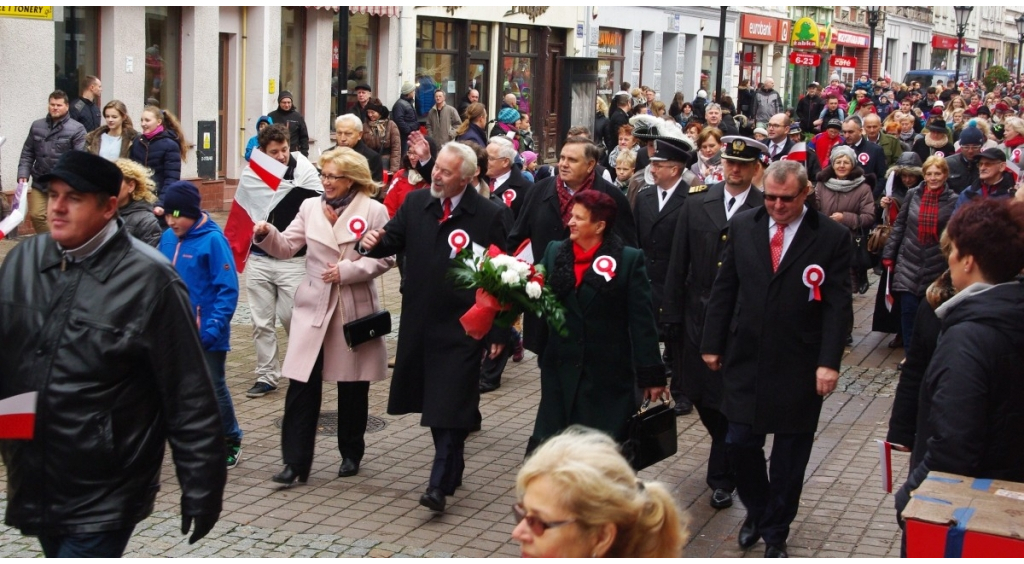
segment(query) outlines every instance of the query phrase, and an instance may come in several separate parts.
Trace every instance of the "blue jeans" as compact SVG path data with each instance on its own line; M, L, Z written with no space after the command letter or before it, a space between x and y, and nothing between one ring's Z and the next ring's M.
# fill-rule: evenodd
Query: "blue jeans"
M227 387L225 373L226 351L210 351L204 350L204 357L211 376L222 420L224 434L228 443L235 444L241 444L243 434L236 418L230 393Z
M901 322L905 347L909 348L912 338L917 311L922 298L910 292L900 292Z
M46 558L118 558L122 556L133 531L134 527L119 530L85 534L67 535L39 535L38 538Z

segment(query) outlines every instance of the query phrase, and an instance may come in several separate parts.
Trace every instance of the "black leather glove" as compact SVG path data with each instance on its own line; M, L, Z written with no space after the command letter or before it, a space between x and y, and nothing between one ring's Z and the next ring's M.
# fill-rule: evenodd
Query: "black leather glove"
M675 341L679 339L682 333L680 324L676 323L661 323L659 326L659 330L662 336L665 341Z
M188 533L194 517L195 523L195 527L189 541L190 545L205 537L212 529L219 518L219 514L202 514L194 516L182 515L182 526L181 531L183 535Z

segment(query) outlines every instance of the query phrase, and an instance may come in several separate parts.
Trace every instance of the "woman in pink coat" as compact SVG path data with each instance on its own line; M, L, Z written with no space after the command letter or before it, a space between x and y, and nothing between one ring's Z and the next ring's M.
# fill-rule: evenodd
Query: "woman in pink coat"
M306 482L312 465L316 430L321 404L323 381L337 382L339 407L338 442L343 461L338 474L342 477L356 475L365 448L364 435L367 421L369 383L386 377L387 357L383 336L349 348L343 333L344 324L380 311L374 280L394 265L394 258L374 259L363 257L355 251L355 244L366 231L383 227L389 218L385 206L372 199L379 187L372 179L366 158L351 149L342 147L326 152L320 157L321 179L325 192L321 198L311 198L303 202L296 217L283 233L267 222L259 222L254 228L254 243L275 258L288 259L306 245L306 275L295 293L289 343L281 374L290 379L282 424L282 452L286 468L272 477L273 481L289 485Z

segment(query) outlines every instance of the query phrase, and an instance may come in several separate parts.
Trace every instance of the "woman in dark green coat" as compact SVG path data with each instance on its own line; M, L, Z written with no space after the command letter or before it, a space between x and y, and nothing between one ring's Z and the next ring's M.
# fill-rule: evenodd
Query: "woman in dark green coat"
M573 195L569 221L570 239L549 243L543 259L550 287L565 307L567 336L563 337L551 330L539 361L541 372L541 399L534 431L528 450L573 424L579 424L606 432L620 442L624 441L627 420L636 410L636 387L642 388L646 398L667 397L665 368L660 353L649 280L645 271L642 251L626 246L612 232L616 215L616 203L611 197L597 190L583 190Z

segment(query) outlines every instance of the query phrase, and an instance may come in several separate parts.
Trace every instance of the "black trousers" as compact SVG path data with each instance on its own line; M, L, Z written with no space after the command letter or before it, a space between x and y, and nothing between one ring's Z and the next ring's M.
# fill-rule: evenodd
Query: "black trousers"
M463 473L465 468L464 452L465 442L470 432L466 429L430 427L435 449L435 457L432 467L429 482L430 487L440 488L445 495L453 495L457 487L461 486Z
M711 445L708 463L706 482L711 489L720 489L731 492L736 488L734 474L731 468L726 445L726 440L729 427L728 419L717 409L696 403L695 407L702 423L707 430L711 438Z
M121 558L129 541L135 526L123 529L92 533L61 535L39 535L38 539L45 555L48 558Z
M766 435L754 433L750 425L729 422L726 441L730 462L735 473L738 493L748 512L757 521L760 533L766 544L775 545L784 543L788 537L790 526L798 511L804 476L813 443L814 433L775 434L771 455L771 465L768 469L763 450Z
M510 337L501 353L494 359L489 359L490 346L486 347L481 367L480 376L480 382L483 384L500 385L503 372L507 365L508 361L512 354L513 342L510 334Z
M285 401L285 410L282 422L282 453L285 464L292 465L301 470L308 470L313 462L316 433L322 401L323 377L323 351L321 350L310 375L309 381L305 383L290 379ZM369 382L338 382L338 445L341 456L360 462L365 450L364 436L367 423Z
M671 369L671 376L669 384L669 390L673 400L677 403L687 399L683 387L683 382L684 376L682 368L683 364L683 344L681 339L670 339L665 342L665 350L663 354L663 359L668 367Z

